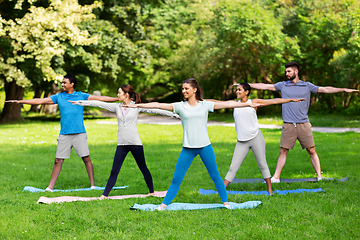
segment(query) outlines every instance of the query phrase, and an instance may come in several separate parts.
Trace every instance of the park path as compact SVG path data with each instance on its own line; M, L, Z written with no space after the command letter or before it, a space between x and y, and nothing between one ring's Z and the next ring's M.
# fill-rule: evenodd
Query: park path
M165 116L157 115L140 114L138 118L138 123L142 124L146 124L169 125L176 125L181 124L181 121L177 119L173 119ZM351 131L355 132L360 133L360 128L347 128L327 127L312 127L312 130L316 132L333 133L347 132ZM212 121L208 121L208 125L217 125L224 126L235 127L235 123L227 123ZM259 127L263 129L281 129L281 126L275 125L259 124ZM116 122L102 121L97 121L98 123L103 124L117 124ZM108 117L116 117L116 114L113 114L109 112L108 111L105 115Z

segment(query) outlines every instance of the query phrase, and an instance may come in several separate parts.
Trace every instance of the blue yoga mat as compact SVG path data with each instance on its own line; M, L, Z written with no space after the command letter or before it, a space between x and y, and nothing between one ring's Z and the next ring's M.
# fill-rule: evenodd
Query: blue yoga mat
M218 209L222 208L226 209L223 204L217 203L219 204L206 204L186 203L172 203L167 206L166 210L172 211L183 210L190 210L211 209ZM250 201L242 203L237 203L229 202L231 209L247 209L254 208L261 204L263 202L259 201ZM156 208L161 205L149 204L144 204L140 205L135 203L133 207L129 209L137 210L152 211L156 209Z
M281 178L280 181L281 183L285 183L302 182L318 182L317 178L309 178L291 179L285 179ZM232 182L230 183L249 183L264 182L264 180L263 178L245 179L240 179L234 178ZM324 177L323 176L322 180L331 181L335 181L335 180L343 182L346 182L348 179L348 177L343 178L339 179Z
M101 187L95 186L95 189L88 188L76 189L60 190L62 189L54 189L53 192L68 192L83 191L100 190L104 190L105 188L106 187ZM45 190L29 186L25 186L23 190L23 191L32 192L45 192ZM122 186L118 187L114 187L111 189L124 189L128 187L129 186Z
M287 190L277 190L272 193L277 194L283 195L291 193L303 193L320 192L324 191L323 189L319 188L315 189L305 189ZM265 195L269 195L268 191L227 191L228 194L232 194L241 195L246 194ZM209 190L201 189L200 187L199 192L201 194L206 195L213 194L217 194L217 191L213 190Z

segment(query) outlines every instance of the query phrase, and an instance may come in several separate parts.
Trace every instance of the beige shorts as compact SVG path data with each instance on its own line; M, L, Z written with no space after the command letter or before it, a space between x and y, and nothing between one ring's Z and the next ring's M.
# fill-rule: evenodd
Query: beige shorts
M70 157L72 147L80 158L84 157L89 156L89 151L87 139L87 134L85 133L81 133L79 134L59 135L58 139L57 137L58 142L56 154L56 158L63 159L71 158Z
M306 148L314 147L315 145L310 122L305 122L307 123L295 123L297 124L289 123L283 123L282 130L280 146L283 148L289 149L293 149L294 146L297 139L298 139L303 149Z

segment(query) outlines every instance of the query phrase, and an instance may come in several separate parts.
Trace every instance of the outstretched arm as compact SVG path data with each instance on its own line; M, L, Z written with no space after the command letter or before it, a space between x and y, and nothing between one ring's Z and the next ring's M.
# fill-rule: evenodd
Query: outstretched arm
M245 107L259 107L263 105L259 103L242 103L231 100L228 101L226 101L220 102L222 101L215 102L214 109L234 108Z
M13 103L25 104L34 105L49 104L53 104L53 103L52 99L48 97L49 98L37 98L26 100L9 100L4 102Z
M203 99L206 101L219 102L224 102L224 101L212 99ZM229 100L227 101L232 101L237 102L234 100Z
M305 99L303 98L299 99L289 98L276 98L274 99L253 99L252 102L254 103L258 103L263 105L261 106L268 106L270 105L279 104L291 102L298 102L305 101Z
M101 101L93 100L79 100L77 101L68 101L70 102L74 105L87 106L95 107L99 107L112 112L116 112L116 103L109 103Z
M265 90L276 91L275 86L272 84L256 83L249 83L250 87L254 89L263 90Z
M146 108L154 108L166 110L171 111L173 111L173 107L172 104L163 103L153 102L151 103L142 103L138 104L124 105L124 107L137 108L135 107Z
M90 95L88 99L89 100L96 100L106 102L115 102L120 100L116 97L100 96Z
M319 87L318 92L319 93L332 93L345 92L349 93L354 92L359 92L359 90L353 89L343 88L339 88L333 87L327 86L329 87Z

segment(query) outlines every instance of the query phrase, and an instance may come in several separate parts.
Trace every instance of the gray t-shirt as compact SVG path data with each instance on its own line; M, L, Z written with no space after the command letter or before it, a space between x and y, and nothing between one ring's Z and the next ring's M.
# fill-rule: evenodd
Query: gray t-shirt
M174 113L176 113L180 115L183 128L183 147L190 148L201 148L207 146L211 144L209 138L207 128L208 112L213 112L215 103L210 101L201 101L195 106L190 106L187 101L183 102L172 103Z
M303 98L307 101L297 102L282 103L282 114L283 122L288 123L302 123L309 122L308 116L308 112L310 101L310 97L311 93L317 94L319 87L311 83L302 81L295 83L291 81L285 81L274 84L274 86L277 91L281 91L282 98Z

